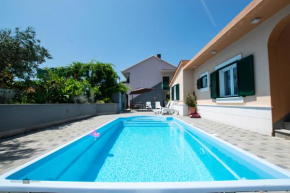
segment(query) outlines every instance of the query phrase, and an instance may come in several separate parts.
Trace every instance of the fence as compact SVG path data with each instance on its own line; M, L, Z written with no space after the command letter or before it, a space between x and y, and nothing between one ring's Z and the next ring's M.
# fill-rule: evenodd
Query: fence
M3 138L32 131L59 124L80 119L85 118L92 116L104 114L115 114L119 113L119 108L118 103L114 103L110 104L38 104L16 105L0 105L0 138Z

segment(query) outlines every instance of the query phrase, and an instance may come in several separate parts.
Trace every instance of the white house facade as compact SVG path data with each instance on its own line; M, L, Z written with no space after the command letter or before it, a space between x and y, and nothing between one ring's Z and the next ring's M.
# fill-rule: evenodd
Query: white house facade
M179 109L186 116L188 107L184 104L185 94L194 92L197 98L197 109L201 117L245 129L261 133L267 135L278 135L284 132L290 136L290 129L286 131L290 115L290 83L289 79L290 67L290 1L284 0L273 1L265 0L254 0L210 42L195 56L185 64L179 66L170 84L171 90L171 98L179 103L173 108ZM179 88L180 96L178 100L172 96L176 95L174 89L177 84Z
M156 101L160 101L162 107L164 105L164 101L166 101L166 98L169 98L169 84L171 80L176 69L176 67L169 63L161 59L161 54L157 57L153 55L122 71L122 73L126 79L125 84L131 88L127 93L128 97L128 106L133 103L139 103L146 104L147 101L150 101L153 106ZM130 92L139 88L152 88L153 90L149 92L137 95L130 96ZM133 96L133 101L131 100Z

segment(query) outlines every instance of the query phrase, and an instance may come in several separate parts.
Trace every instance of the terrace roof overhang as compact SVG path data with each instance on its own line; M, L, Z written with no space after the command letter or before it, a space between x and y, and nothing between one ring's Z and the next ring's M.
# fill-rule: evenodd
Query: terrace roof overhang
M290 4L290 0L253 0L250 4L235 17L227 26L212 39L209 43L188 62L184 67L184 69L188 69L193 70L207 61L223 50L249 32L255 28L260 25L266 20L279 11L285 7ZM258 23L251 22L255 19L260 19Z

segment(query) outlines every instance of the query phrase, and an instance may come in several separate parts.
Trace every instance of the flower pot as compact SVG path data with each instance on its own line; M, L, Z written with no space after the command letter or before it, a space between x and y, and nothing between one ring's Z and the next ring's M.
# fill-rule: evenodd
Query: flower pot
M189 107L189 115L192 114L196 113L196 107Z

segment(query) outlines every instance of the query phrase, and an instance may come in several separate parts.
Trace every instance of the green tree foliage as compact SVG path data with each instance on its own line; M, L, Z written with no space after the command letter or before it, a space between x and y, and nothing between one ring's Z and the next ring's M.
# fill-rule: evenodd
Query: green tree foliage
M46 61L46 59L52 59L52 57L46 49L40 45L40 40L36 39L36 33L32 27L29 27L25 30L20 30L20 28L16 28L13 32L11 29L1 29L0 32L0 84L9 87L14 87L13 83L17 80L18 81L29 81L32 76L34 75L35 71L38 67L38 65Z
M103 101L106 103L112 102L110 98L113 93L118 92L126 92L129 88L122 83L118 82L118 76L114 69L112 64L101 63L96 61L92 61L88 63L73 62L73 64L63 67L48 69L38 69L37 74L38 80L31 80L23 82L19 81L15 81L15 85L20 88L23 88L10 103L72 103L95 102L89 100L91 93L95 94L95 100L99 101ZM85 96L85 100L78 99L78 97L82 97Z
M90 94L91 90L96 93L98 93L98 87L92 87L88 81L84 80L79 81L79 80L72 78L67 78L63 76L60 76L52 70L45 68L46 74L37 80L30 83L30 87L18 93L14 99L9 103L18 103L22 104L29 103L80 103L89 102L88 100L84 101L78 101L81 100L76 98L79 96L87 96L88 99Z
M87 63L75 62L67 66L49 69L40 69L38 65L52 58L47 49L46 49L40 45L40 40L36 39L36 33L32 27L29 27L23 31L17 28L13 31L9 29L0 29L0 86L4 85L17 91L17 95L9 103L58 103L93 102L88 100L92 92L95 94L95 100L102 100L106 102L110 102L111 95L115 92L125 92L129 89L122 83L118 82L119 78L113 67L113 64L104 63L93 61ZM78 98L85 96L85 100ZM37 71L37 80L35 77Z
M47 101L51 103L72 103L76 102L74 98L82 94L85 94L87 90L91 87L89 83L85 81L81 82L75 79L68 78L62 77L50 70L48 70L48 76L36 82L37 84L37 88L38 88L36 93L39 93L38 92L43 95L46 94ZM42 102L40 101L35 101L38 102Z
M53 67L52 71L62 77L74 79L80 81L86 81L90 84L92 88L99 88L94 92L97 100L101 100L105 98L110 98L113 93L118 92L122 92L122 93L126 92L129 88L122 83L118 81L119 77L113 67L113 64L105 63L98 62L94 60L88 63L75 62L72 64L64 67L54 68ZM46 72L42 72L40 76L45 76Z

